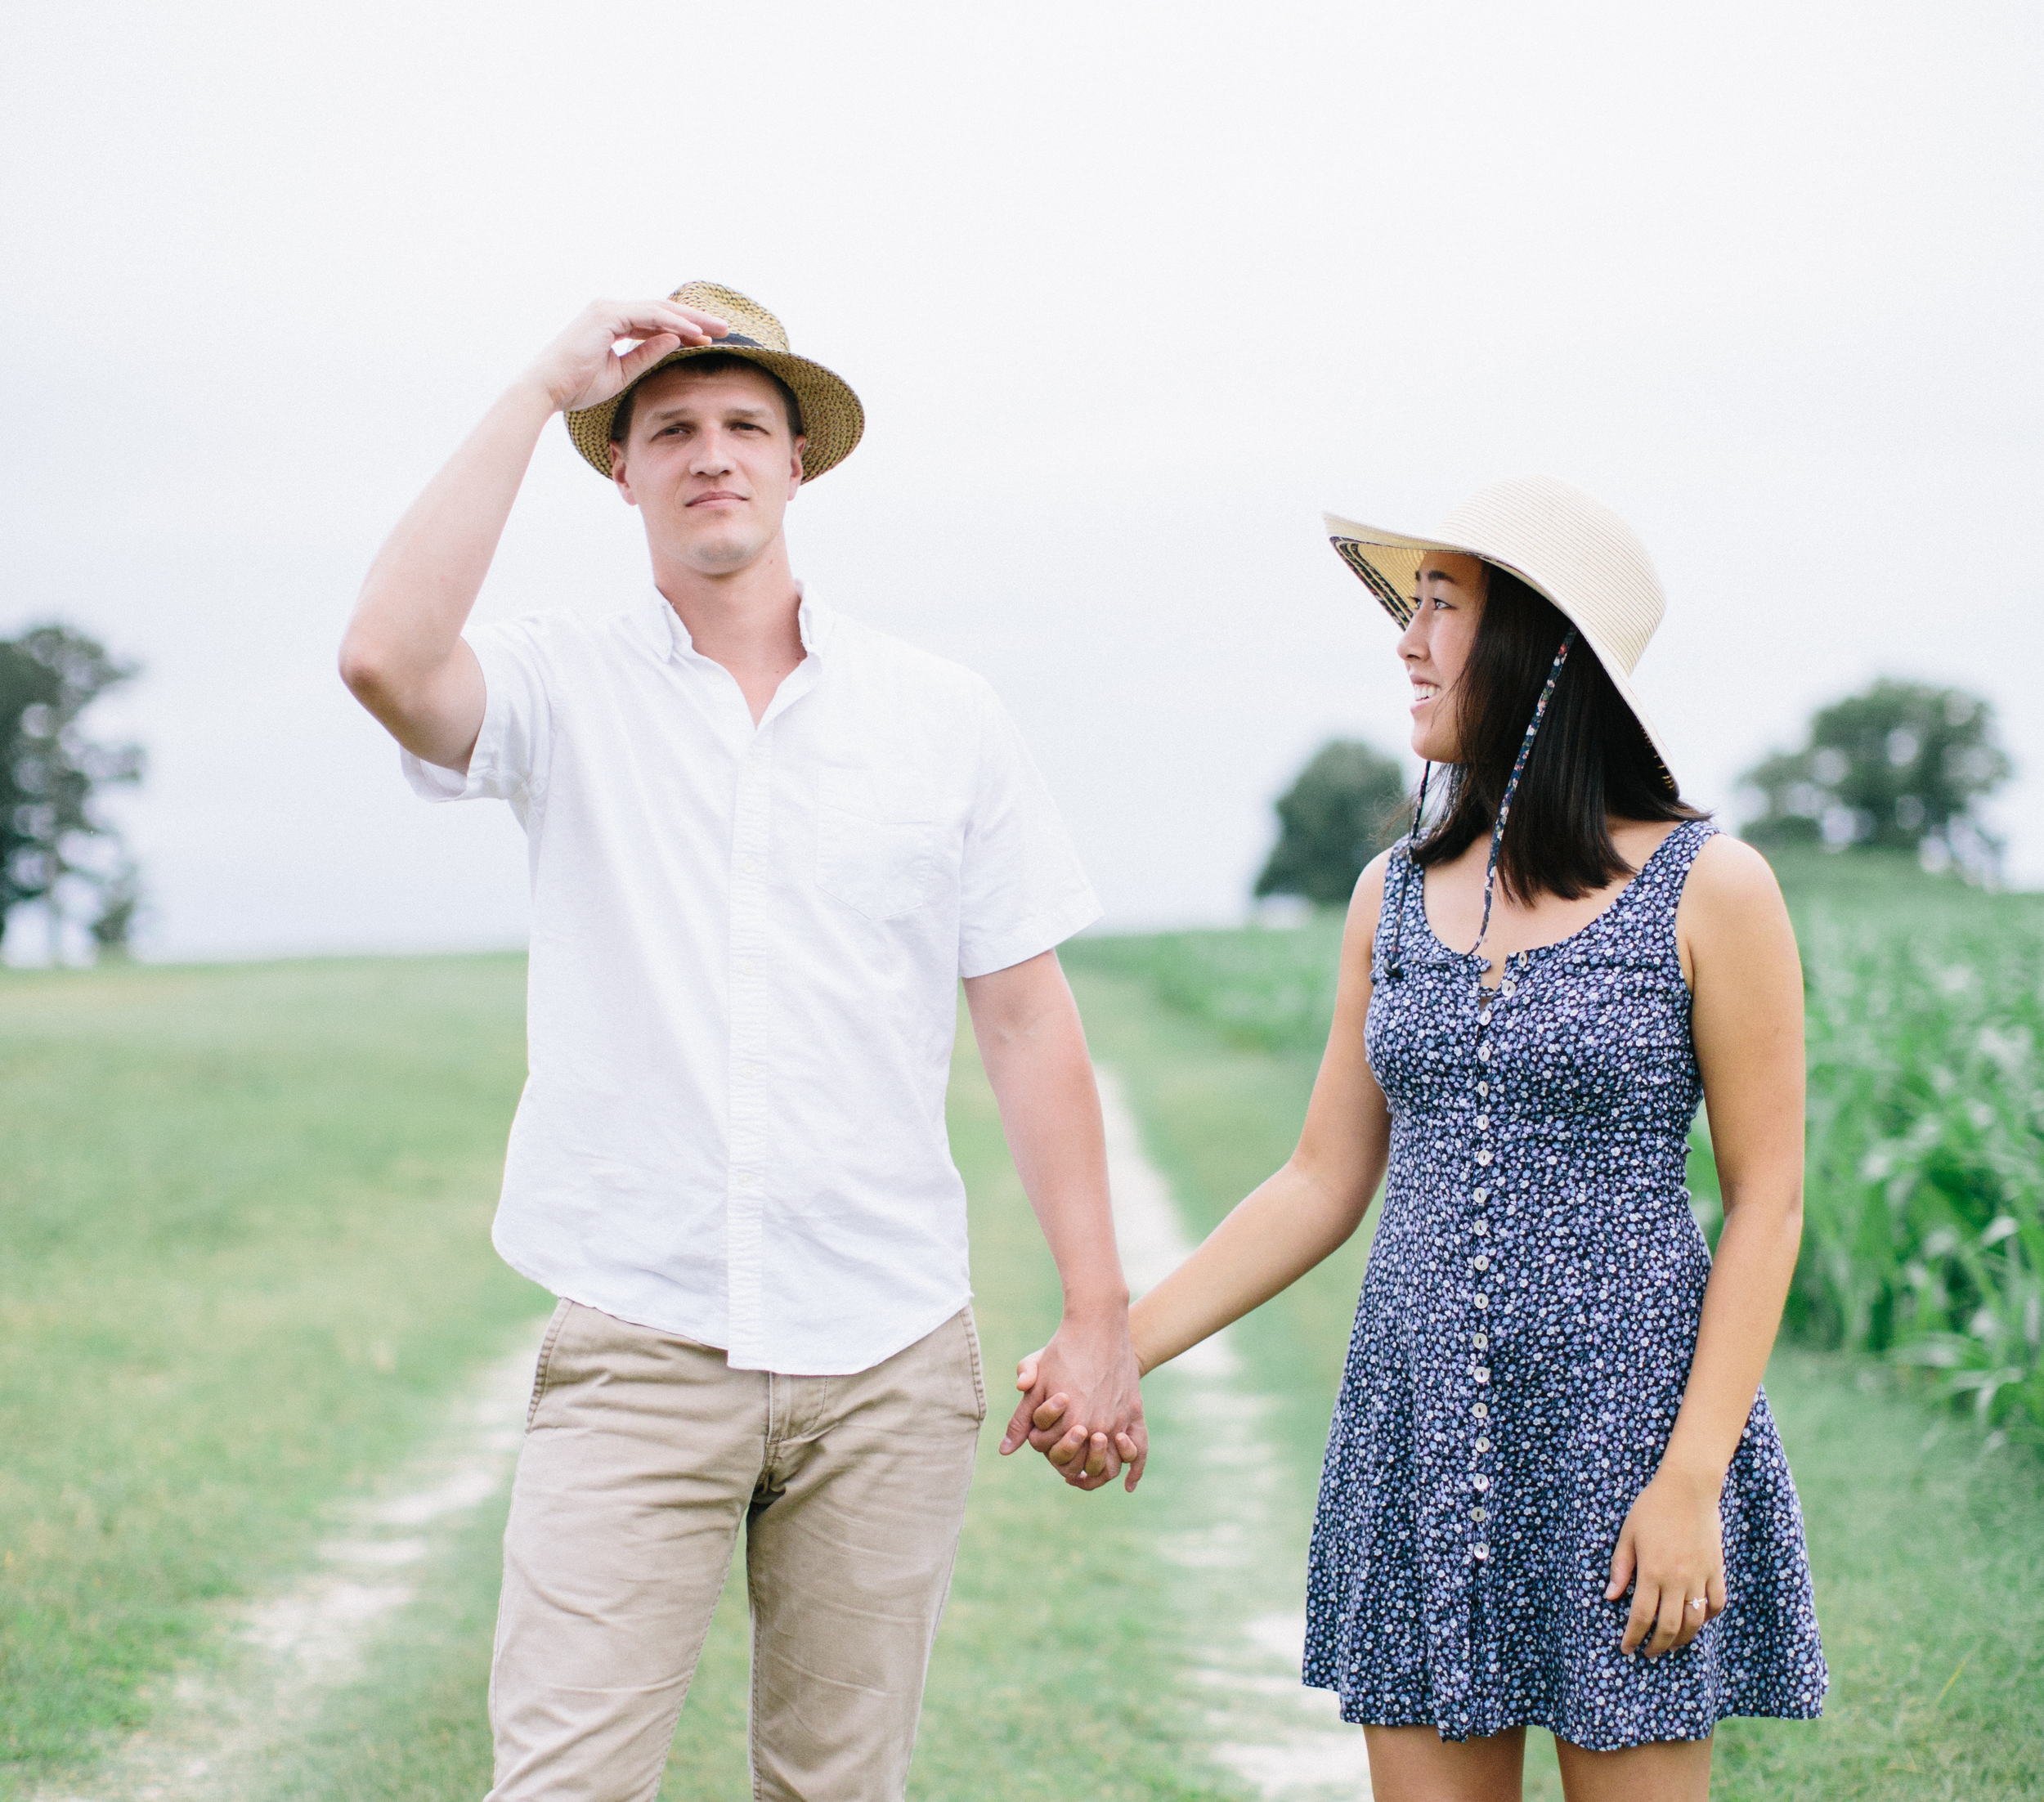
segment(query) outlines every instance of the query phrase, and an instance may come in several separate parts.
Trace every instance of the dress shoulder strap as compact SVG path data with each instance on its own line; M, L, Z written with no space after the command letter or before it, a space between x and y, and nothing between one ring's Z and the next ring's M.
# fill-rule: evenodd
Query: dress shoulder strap
M1423 926L1423 889L1422 874L1410 856L1411 837L1409 834L1391 847L1385 868L1383 890L1373 950L1372 979L1374 987L1402 976L1405 969L1423 954L1425 935L1423 930L1415 934L1414 915L1418 909Z
M1665 918L1671 926L1691 869L1703 845L1722 830L1708 818L1682 822L1665 840L1635 880L1635 885L1642 890L1639 899L1645 908Z

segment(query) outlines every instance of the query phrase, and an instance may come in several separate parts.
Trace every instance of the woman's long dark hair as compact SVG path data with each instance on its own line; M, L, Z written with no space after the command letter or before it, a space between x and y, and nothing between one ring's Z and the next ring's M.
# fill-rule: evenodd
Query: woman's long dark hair
M1634 872L1620 855L1609 831L1609 818L1676 823L1706 817L1683 801L1640 724L1587 644L1580 643L1563 666L1516 791L1499 852L1498 880L1507 894L1522 904L1545 892L1573 901ZM1410 854L1421 868L1446 862L1491 832L1513 762L1569 623L1559 610L1521 578L1487 563L1485 598L1468 662L1450 693L1462 740L1463 760L1449 769L1445 803L1437 824L1422 829Z

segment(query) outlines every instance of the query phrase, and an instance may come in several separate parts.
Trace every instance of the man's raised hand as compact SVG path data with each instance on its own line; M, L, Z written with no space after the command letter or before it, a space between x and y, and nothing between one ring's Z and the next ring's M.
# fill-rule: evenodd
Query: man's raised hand
M543 388L556 410L572 411L595 406L618 394L659 360L679 347L706 345L729 332L728 324L715 316L666 300L598 300L592 302L530 365L526 378ZM617 346L635 341L636 347L619 356Z

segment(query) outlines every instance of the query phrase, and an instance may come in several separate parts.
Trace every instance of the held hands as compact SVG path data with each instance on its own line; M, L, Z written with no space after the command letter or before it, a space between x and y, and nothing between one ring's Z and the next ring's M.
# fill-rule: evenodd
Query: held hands
M1004 1434L999 1450L1006 1457L1027 1444L1042 1453L1069 1486L1087 1492L1107 1485L1126 1469L1125 1490L1133 1492L1145 1467L1148 1446L1140 1387L1140 1369L1123 1313L1095 1325L1074 1321L1069 1315L1047 1346L1020 1360L1015 1386L1024 1395Z
M1625 1654L1640 1649L1652 1659L1684 1646L1727 1606L1719 1508L1722 1475L1710 1480L1671 1470L1665 1465L1628 1512L1614 1555L1605 1600L1620 1600L1629 1581L1634 1595L1620 1646Z
M728 333L728 325L717 316L663 300L622 301L602 299L592 302L530 365L525 379L544 389L555 410L569 411L594 406L621 392L651 365L679 347L706 345ZM636 347L621 356L615 349L621 343L637 340Z

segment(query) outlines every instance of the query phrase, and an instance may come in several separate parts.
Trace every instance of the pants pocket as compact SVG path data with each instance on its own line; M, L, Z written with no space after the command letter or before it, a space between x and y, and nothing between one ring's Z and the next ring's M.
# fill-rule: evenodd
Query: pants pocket
M550 1320L537 1357L533 1387L527 1410L526 1430L530 1432L540 1401L547 1387L554 1353L566 1319L575 1304L564 1298L558 1302Z
M968 1305L960 1316L964 1325L977 1419L983 1424L988 1414L988 1402L984 1383L981 1350L973 1311Z

